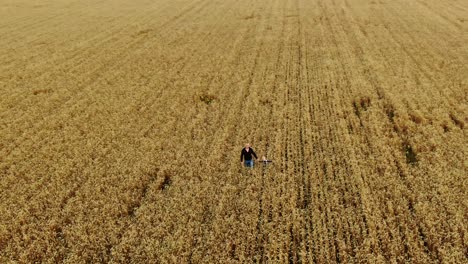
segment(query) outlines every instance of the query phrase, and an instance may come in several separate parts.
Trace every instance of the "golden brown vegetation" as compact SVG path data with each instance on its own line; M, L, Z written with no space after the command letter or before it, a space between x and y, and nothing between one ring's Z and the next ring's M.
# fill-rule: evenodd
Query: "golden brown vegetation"
M467 138L468 38L468 1L456 0L355 0L239 0L146 0L62 1L0 1L0 263L418 263L467 263L468 253ZM240 169L238 157L242 145L249 141L260 156L266 155L274 163L251 170Z

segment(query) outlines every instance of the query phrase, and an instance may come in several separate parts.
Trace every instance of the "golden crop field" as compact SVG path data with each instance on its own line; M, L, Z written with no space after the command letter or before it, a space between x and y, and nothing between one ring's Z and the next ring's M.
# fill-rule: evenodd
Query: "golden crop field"
M468 263L468 0L42 0L0 0L0 263ZM253 169L243 168L239 161L240 150L249 141L258 155L274 161L266 166L258 162Z

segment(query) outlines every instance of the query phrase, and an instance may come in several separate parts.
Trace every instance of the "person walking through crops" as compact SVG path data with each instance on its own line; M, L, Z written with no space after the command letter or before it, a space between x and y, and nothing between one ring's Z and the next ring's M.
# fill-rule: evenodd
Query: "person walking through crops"
M241 160L241 164L243 164L247 167L253 168L252 167L254 166L254 162L252 158L253 155L257 161L258 159L258 158L256 154L252 148L251 148L249 143L248 143L244 146L246 147L242 149L240 158Z

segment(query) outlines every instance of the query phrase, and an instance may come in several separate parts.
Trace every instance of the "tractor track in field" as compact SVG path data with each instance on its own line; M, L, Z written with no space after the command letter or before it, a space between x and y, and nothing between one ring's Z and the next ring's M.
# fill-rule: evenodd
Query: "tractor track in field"
M328 27L332 32L330 39L337 51L337 57L343 57L340 51L338 44L337 36L340 34L334 30L336 30L332 24L331 20L327 18L324 20ZM361 217L359 217L363 220L364 226L364 232L368 235L368 226L367 222L368 222L367 218L362 206L363 202L362 194L359 191L358 196L359 206L356 207L360 213ZM345 86L350 87L349 81L351 77L348 74L343 65L344 64L340 64L341 71L344 75L344 80L349 83ZM348 175L354 175L353 171L349 168L349 164L345 161L344 166L349 169L346 170ZM378 90L376 90L378 97L383 97L384 95L383 91L379 90L379 89L378 86L375 86ZM365 184L366 188L370 189L369 185L364 178L361 178L362 183ZM366 146L371 147L370 143L366 136ZM363 126L363 122L359 116L358 116L361 127ZM335 259L340 259L339 254L335 256ZM353 188L360 188L356 185L353 185ZM352 247L352 251L356 250ZM325 174L327 174L326 171L325 169Z
M258 197L259 208L258 211L256 229L256 242L255 251L256 253L253 257L253 262L256 263L257 259L259 263L265 263L265 244L265 235L263 229L263 221L264 223L266 214L268 220L268 215L272 212L265 213L264 204L263 199L265 188L265 178L268 172L267 171L266 166L263 166L261 173L261 185ZM275 68L276 73L279 69L280 63L284 50L284 42L280 41L278 45L278 55L276 59ZM279 80L278 75L275 75L273 82L272 94L275 94L277 90L279 84ZM268 135L265 141L265 156L268 157L270 146L270 138ZM271 120L273 115L273 104L270 103L268 111L269 120ZM285 25L283 20L280 36L285 37Z
M236 117L239 116L242 111L242 99L245 98L248 92L248 89L252 83L253 75L257 66L257 62L259 57L259 49L258 49L254 59L254 63L252 67L249 72L251 73L247 82L247 84L238 94L236 101L238 101L238 107L237 107L227 115L220 115L218 120L231 120ZM212 225L213 219L205 218L201 224L205 227L200 235L201 238L196 243L192 244L192 248L190 250L189 259L189 263L193 263L192 257L195 249L201 247L202 256L204 256L206 252L206 248L202 246L206 241L208 233ZM231 128L228 135L226 135L227 145L234 145L236 141L236 128L235 126ZM248 34L255 31L256 27L252 27L247 31L243 33L242 41L239 43L243 43L252 35ZM235 62L235 67L239 66L241 62L239 58L243 57L242 50L238 50L235 55L236 59L232 60ZM211 208L211 210L208 206L206 210L210 212L210 214L217 210L215 208ZM227 170L235 170L231 165ZM228 77L228 79L234 76L234 72ZM223 160L228 160L225 156L220 158ZM232 165L232 163L227 164ZM238 46L242 46L241 44Z

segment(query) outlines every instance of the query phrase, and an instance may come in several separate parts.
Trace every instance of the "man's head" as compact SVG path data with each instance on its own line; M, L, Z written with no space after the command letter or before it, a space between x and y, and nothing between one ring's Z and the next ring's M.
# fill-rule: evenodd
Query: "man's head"
M250 147L250 143L246 143L245 146L246 149L249 149Z

